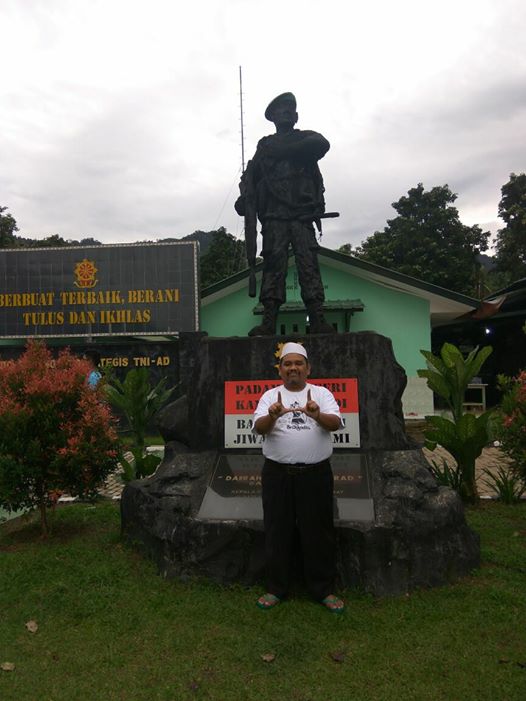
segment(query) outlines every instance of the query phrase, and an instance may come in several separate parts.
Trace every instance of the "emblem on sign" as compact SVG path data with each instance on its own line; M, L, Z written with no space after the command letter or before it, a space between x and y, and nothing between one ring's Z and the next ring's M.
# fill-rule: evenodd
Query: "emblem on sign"
M91 261L85 258L81 262L76 263L74 271L76 279L74 284L78 287L84 289L93 288L97 283L96 274L98 270L95 265L94 261Z

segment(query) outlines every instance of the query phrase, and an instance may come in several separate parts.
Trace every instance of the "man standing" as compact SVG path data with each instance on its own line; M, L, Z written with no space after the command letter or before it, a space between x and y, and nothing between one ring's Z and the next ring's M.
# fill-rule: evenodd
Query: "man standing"
M286 301L286 279L288 264L288 251L291 244L295 256L302 298L308 311L311 333L334 333L333 327L326 322L322 310L324 294L317 256L317 243L313 223L321 230L321 218L325 216L324 188L318 162L330 148L329 142L320 134L313 131L302 131L294 128L297 121L296 100L292 93L283 93L270 102L264 116L275 124L276 133L262 138L258 143L255 155L248 164L240 183L240 196L235 204L236 211L245 218L245 236L253 239L253 263L255 258L256 216L262 224L263 250L263 274L260 297L264 310L263 322L248 333L252 336L271 335L275 333L277 315L280 307Z
M268 591L258 601L258 607L269 610L288 594L294 536L297 528L300 537L306 586L311 596L336 614L344 610L344 602L333 594L336 573L333 513L333 477L329 459L332 452L331 432L339 429L342 424L339 408L331 392L325 388L307 383L310 367L305 348L297 343L286 343L282 348L279 370L283 385L269 390L262 395L254 415L254 432L264 436L263 449L265 460L262 472L262 487Z

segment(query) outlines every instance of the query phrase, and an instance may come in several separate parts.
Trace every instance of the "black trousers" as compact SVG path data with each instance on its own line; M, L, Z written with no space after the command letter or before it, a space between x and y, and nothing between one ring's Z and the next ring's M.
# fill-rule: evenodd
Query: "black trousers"
M329 460L318 464L315 468L287 469L287 465L282 465L266 459L262 471L262 494L264 518L267 573L267 587L269 592L281 598L287 595L290 582L296 528L300 538L305 582L309 594L318 602L333 592L336 572L335 555L335 535L333 517L333 477Z
M263 304L274 301L280 304L284 303L286 299L286 280L288 268L288 251L290 244L294 252L302 299L306 305L313 304L321 305L324 301L324 292L317 255L319 247L312 224L299 221L290 221L270 220L265 222L262 230L263 240L263 273L260 294L260 300Z

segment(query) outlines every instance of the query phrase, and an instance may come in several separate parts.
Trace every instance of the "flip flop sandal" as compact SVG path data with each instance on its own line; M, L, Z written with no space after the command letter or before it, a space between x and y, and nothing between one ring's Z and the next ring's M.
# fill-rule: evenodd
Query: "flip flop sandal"
M329 595L320 602L324 605L326 609L332 613L339 614L343 612L345 607L343 600L338 597L334 595Z
M274 607L279 604L281 600L276 596L270 593L266 593L260 597L257 602L258 607L263 610L268 610Z

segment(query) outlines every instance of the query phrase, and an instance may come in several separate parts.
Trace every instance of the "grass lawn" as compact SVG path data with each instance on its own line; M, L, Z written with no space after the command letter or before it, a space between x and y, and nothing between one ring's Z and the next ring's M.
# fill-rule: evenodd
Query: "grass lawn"
M483 566L472 576L453 586L417 592L407 597L378 600L356 591L346 591L347 611L339 617L300 596L265 613L254 605L259 590L225 589L203 581L185 583L161 580L150 563L120 543L118 505L103 502L96 505L78 504L59 508L54 518L54 533L46 543L38 539L38 526L19 519L0 525L0 662L14 662L15 671L0 671L0 701L184 701L193 699L275 701L524 701L526 697L526 503L509 507L490 502L468 512L469 522L482 536ZM39 629L33 634L24 627L27 621L36 620ZM261 659L268 652L276 656L271 662Z

